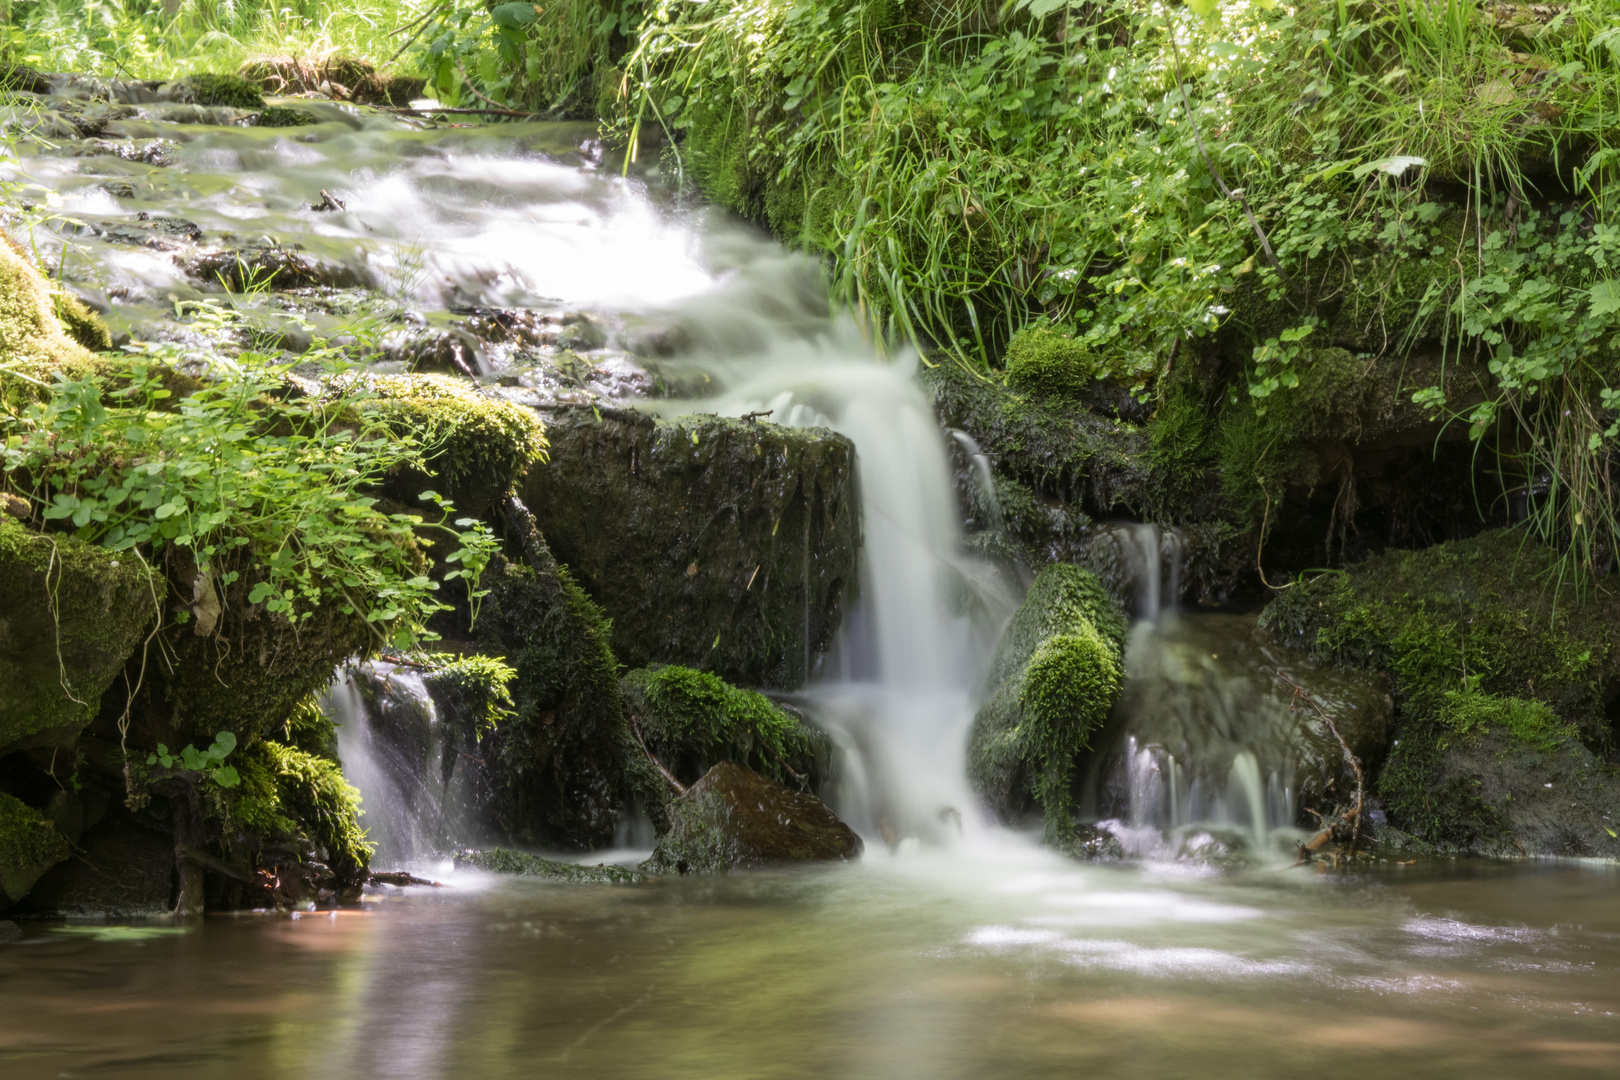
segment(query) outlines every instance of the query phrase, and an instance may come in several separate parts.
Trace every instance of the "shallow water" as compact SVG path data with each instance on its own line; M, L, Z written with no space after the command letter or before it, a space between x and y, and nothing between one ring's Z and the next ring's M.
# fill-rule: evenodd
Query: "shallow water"
M1297 870L1213 877L1171 868L1090 868L1065 863L1008 839L984 853L873 858L864 866L630 887L577 888L451 876L452 888L369 899L362 913L211 918L197 929L132 940L99 940L95 927L31 928L28 940L0 952L0 1071L6 1076L382 1076L779 1077L1316 1076L1449 1077L1592 1075L1620 1069L1620 911L1613 902L1619 869L1572 864L1438 864L1341 879Z

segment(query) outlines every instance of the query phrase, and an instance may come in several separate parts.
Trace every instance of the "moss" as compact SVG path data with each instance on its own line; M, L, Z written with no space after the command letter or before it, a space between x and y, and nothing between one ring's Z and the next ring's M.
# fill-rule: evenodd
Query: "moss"
M187 76L179 81L176 87L176 98L185 102L208 106L225 106L242 109L263 109L265 105L261 92L255 85L237 75L214 73L200 73Z
M79 379L100 370L101 364L90 351L70 336L57 312L58 294L8 237L0 237L0 318L0 407L16 408L39 397L39 383L49 384L57 373Z
M480 745L489 828L519 843L583 850L613 843L620 807L630 795L624 764L633 750L619 689L619 666L608 643L612 628L602 612L554 558L526 510L509 506L505 522L511 557L498 556L486 571L484 584L490 591L473 633L479 652L499 657L517 673L509 684L513 710Z
M112 336L106 325L78 299L64 292L58 292L53 295L54 311L68 336L83 347L92 351L106 351L112 349Z
M648 751L684 783L692 785L720 761L732 761L781 783L798 787L817 786L824 770L819 764L828 754L826 739L760 693L732 686L717 676L672 664L630 671L621 681L621 693L635 732ZM643 775L640 794L658 826L662 824L662 805L668 786L660 777Z
M514 850L497 848L483 851L465 851L457 855L455 861L458 868L469 867L487 872L539 878L553 881L581 884L632 884L646 880L646 875L634 870L612 865L582 865L552 860Z
M416 437L423 445L432 481L415 473L390 482L390 493L408 505L421 505L415 497L429 481L466 513L485 513L536 464L548 460L545 431L533 411L486 394L462 380L442 375L369 375L346 382L345 387L372 395L362 407L397 433Z
M155 607L168 590L161 577L148 571L132 553L115 553L69 536L38 534L0 514L0 751L23 744L68 745L93 717L100 699L155 622Z
M361 825L360 793L344 779L341 769L333 760L264 738L240 753L237 762L241 783L228 804L228 828L237 834L226 839L251 846L303 836L317 845L336 878L341 892L363 884L373 850Z
M1096 576L1078 567L1059 564L1042 569L1004 635L991 669L992 695L976 717L969 737L969 776L977 791L1004 821L1018 818L1032 799L1044 815L1048 837L1059 841L1071 831L1070 807L1075 765L1091 736L1104 723L1121 689L1125 619Z
M1041 397L1086 402L1093 396L1100 380L1110 380L1121 385L1139 386L1157 365L1151 358L1145 363L1118 340L1101 347L1063 335L1048 327L1031 327L1019 331L1009 342L1004 357L1007 385L1016 392Z
M1584 597L1555 587L1558 555L1516 531L1500 530L1414 552L1394 552L1288 590L1265 609L1261 625L1287 643L1310 648L1320 659L1388 671L1399 710L1393 750L1377 784L1394 826L1432 844L1470 849L1488 848L1543 824L1520 813L1532 775L1557 761L1586 759L1582 774L1595 784L1604 770L1592 765L1592 753L1610 753L1612 736L1605 710L1620 689L1620 659L1612 645L1620 625L1613 605L1600 591ZM1481 802L1482 766L1490 775L1492 801Z
M266 128L283 128L314 125L320 121L308 111L284 106L268 106L256 118L256 126Z
M668 422L622 410L559 409L548 419L552 464L531 471L523 494L558 558L613 619L613 649L629 667L669 662L715 673L730 682L760 687L791 688L804 684L840 623L847 590L856 577L860 537L853 444L827 429L799 429L722 417L687 417Z
M69 857L71 849L67 841L46 817L10 795L0 793L0 909L22 899L46 870Z
M338 745L336 724L321 706L317 695L311 694L298 703L281 726L271 732L276 741L304 752L338 763Z

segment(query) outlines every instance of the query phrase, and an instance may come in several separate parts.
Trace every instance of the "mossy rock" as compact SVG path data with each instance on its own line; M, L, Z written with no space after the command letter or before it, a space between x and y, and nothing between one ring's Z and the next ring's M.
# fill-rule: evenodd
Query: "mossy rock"
M1276 637L1334 663L1388 672L1398 709L1393 744L1377 784L1392 826L1438 848L1497 854L1580 854L1610 850L1608 832L1620 807L1620 779L1601 759L1613 751L1609 714L1620 693L1620 658L1614 645L1620 612L1601 581L1584 593L1559 581L1559 555L1516 530L1498 530L1414 552L1393 552L1288 590L1264 610L1261 624ZM1563 803L1544 803L1547 790L1571 794Z
M667 662L713 672L734 683L790 689L803 684L840 623L846 590L854 583L860 540L853 445L845 437L823 429L797 429L720 417L692 417L666 422L623 410L557 409L548 419L551 464L531 470L523 493L557 557L613 620L613 650L630 667Z
M168 591L164 581L131 553L116 553L69 536L36 533L0 513L0 753L24 746L69 746L95 714L101 699L155 623L157 606Z
M308 111L284 106L268 106L256 117L255 126L266 128L284 128L314 125L319 123L318 119Z
M92 351L106 351L112 348L111 332L102 320L77 298L63 292L53 294L53 307L68 336L83 347Z
M51 93L51 84L48 78L37 70L27 65L9 62L0 62L0 92L6 91L47 95Z
M173 99L180 102L208 106L223 106L241 109L263 109L266 105L258 87L237 75L214 73L200 73L184 77L173 86Z
M0 793L0 910L5 910L23 899L48 869L71 856L71 850L67 841L44 815L9 795Z
M443 375L364 375L345 385L370 397L362 406L366 414L387 424L395 433L417 439L423 447L431 477L409 469L387 481L386 493L409 506L420 507L419 493L430 486L453 501L460 512L488 514L507 492L520 485L532 466L547 461L547 439L543 426L533 410L496 398L462 379Z
M489 590L475 624L468 631L466 611L449 614L438 624L447 636L468 635L481 653L501 658L518 672L509 686L514 711L475 751L482 761L483 809L489 830L517 843L576 851L612 845L620 808L632 795L625 764L636 751L627 726L619 685L619 665L609 645L610 623L565 568L559 566L526 510L514 502L503 516L509 554L496 557L485 571L483 586Z
M721 761L670 805L670 825L642 869L653 873L724 874L736 869L750 869L810 862L853 861L863 852L862 839L812 794L793 791L734 763Z
M1134 420L1144 418L1148 411L1133 400L1129 388L1143 386L1155 373L1157 362L1151 356L1133 354L1123 342L1115 341L1100 347L1042 326L1022 329L1010 340L1003 358L1007 385L1013 391L1036 399L1073 401L1103 414Z
M132 814L116 800L105 818L88 830L78 843L80 854L58 863L38 880L20 907L19 914L50 918L139 918L165 915L172 908L175 885L175 853L173 835L149 816Z
M604 864L584 865L553 860L514 850L497 848L486 850L468 850L455 855L456 868L470 868L493 873L534 878L568 884L632 884L648 880L645 874L622 867Z
M781 784L817 791L831 750L825 737L758 692L734 687L715 675L671 664L634 670L622 677L620 688L634 736L647 752L684 784L693 784L722 759L747 767ZM666 828L665 809L669 785L648 762L641 762L638 794L658 830Z
M83 305L57 292L9 238L0 237L0 359L0 403L15 406L41 397L41 384L49 385L57 374L78 379L102 370L103 364L69 332L59 311L64 311L77 320ZM89 325L80 319L81 334Z
M333 872L339 892L354 892L364 883L374 847L366 841L359 791L346 781L338 764L331 758L268 739L260 739L234 758L241 779L238 788L226 790L221 800L226 808L223 825L227 844L255 852L267 842L303 837L317 845L318 853Z
M1034 806L1042 812L1049 838L1061 844L1073 829L1069 814L1076 766L1092 735L1105 721L1121 690L1125 619L1113 598L1093 574L1076 566L1059 564L1042 569L1004 634L990 672L991 697L976 716L968 738L969 778L980 798L1002 821L1013 822Z

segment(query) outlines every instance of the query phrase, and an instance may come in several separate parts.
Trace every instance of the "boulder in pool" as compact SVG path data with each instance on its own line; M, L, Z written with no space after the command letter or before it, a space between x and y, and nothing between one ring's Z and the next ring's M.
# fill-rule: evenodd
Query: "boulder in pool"
M731 762L720 762L683 793L669 808L670 826L643 869L651 873L723 874L733 870L822 861L854 861L864 850L860 837L813 795L795 791Z

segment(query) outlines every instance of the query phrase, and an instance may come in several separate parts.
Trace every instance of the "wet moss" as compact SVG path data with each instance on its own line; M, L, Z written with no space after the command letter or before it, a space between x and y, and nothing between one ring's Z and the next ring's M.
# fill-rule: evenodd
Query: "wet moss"
M156 608L168 587L131 553L115 553L69 536L38 534L0 513L0 752L23 745L68 745L95 715L97 704L156 621Z
M9 237L0 237L0 406L16 410L24 403L39 399L42 384L49 385L57 373L78 379L100 370L98 358L70 335L58 313L58 294Z
M350 387L372 395L362 408L385 421L397 434L414 436L423 444L430 477L413 471L390 480L388 492L407 505L421 505L415 496L432 484L465 512L487 514L507 491L520 484L531 466L547 461L546 431L533 411L486 394L465 381L448 376L430 375L373 375L357 378Z
M58 292L53 295L54 311L68 336L84 348L97 352L110 350L112 346L111 332L98 316L76 298L64 292Z
M729 761L795 788L817 788L825 771L823 764L831 752L824 737L760 693L732 686L714 675L671 664L635 670L621 678L621 692L634 735L653 757L686 785L694 783L719 761ZM633 763L637 778L637 794L656 826L663 831L669 786L648 763Z
M283 106L268 106L256 118L256 126L266 128L283 128L314 125L319 123L318 119L307 111Z
M493 873L540 878L552 881L579 884L633 884L646 880L646 875L634 870L605 864L585 865L563 862L509 849L496 848L482 851L463 851L455 857L457 868L468 867Z
M226 798L226 841L256 849L269 842L305 838L314 843L336 878L340 892L363 885L373 851L362 825L360 793L346 781L337 763L329 758L264 738L240 753L236 761L242 783Z
M1014 821L1033 805L1041 810L1049 839L1059 842L1071 832L1071 791L1078 757L1088 748L1090 736L1103 725L1121 689L1125 620L1114 600L1093 574L1078 567L1059 564L1042 569L1005 633L990 672L991 697L976 716L969 737L969 777L979 795L1002 820Z
M44 815L11 796L0 792L0 910L16 903L24 897L47 869L69 857L71 849L67 841Z
M262 95L258 87L238 75L215 73L197 73L179 80L175 88L175 100L206 106L224 106L242 109L263 109L265 105Z

